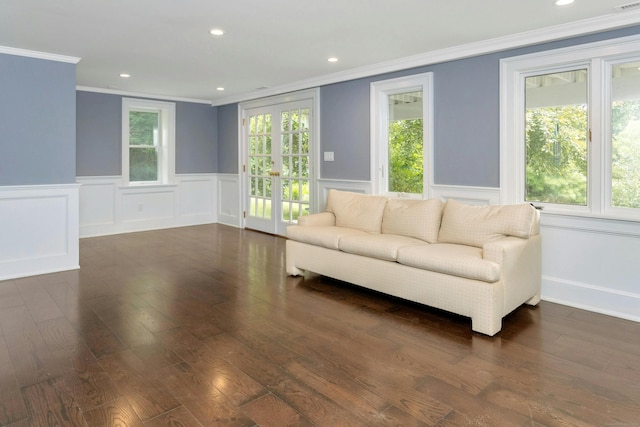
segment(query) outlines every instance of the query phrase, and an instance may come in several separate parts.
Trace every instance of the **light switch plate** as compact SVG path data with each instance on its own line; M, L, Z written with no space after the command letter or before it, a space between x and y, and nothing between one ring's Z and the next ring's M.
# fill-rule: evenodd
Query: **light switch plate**
M330 152L326 151L328 152L324 152L324 161L334 161L334 152Z

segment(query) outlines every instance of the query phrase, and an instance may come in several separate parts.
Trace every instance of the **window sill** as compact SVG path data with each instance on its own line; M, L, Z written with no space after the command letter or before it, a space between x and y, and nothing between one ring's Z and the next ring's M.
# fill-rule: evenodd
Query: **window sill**
M125 190L135 190L156 189L168 189L177 187L177 183L152 183L148 184L136 183L126 185L120 185L118 189Z

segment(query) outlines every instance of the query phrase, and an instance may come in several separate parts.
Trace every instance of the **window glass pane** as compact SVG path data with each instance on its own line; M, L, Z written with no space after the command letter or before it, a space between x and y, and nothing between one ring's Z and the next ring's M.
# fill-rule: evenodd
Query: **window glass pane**
M158 181L158 158L156 149L153 147L131 147L129 150L129 156L130 164L129 173L130 181L134 182L149 181Z
M525 153L526 159L525 200L551 203L577 205L583 206L587 205L587 152L588 114L587 69L532 76L525 78L526 94L526 118Z
M158 131L158 112L151 112L131 111L129 114L129 145L157 145Z
M611 185L611 205L615 207L630 208L640 208L640 68L640 61L628 63L619 64L612 67L611 137L612 144Z
M423 194L423 170L424 166L423 155L423 114L422 103L423 94L421 90L397 94L388 96L389 102L388 181L388 191L418 194Z

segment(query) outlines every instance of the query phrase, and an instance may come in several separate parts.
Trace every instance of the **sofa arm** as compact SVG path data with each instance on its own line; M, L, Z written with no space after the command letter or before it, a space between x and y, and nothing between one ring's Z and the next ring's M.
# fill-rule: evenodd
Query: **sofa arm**
M336 221L335 216L332 212L323 212L319 213L300 216L298 219L298 226L335 226Z
M506 237L483 245L483 258L498 263L501 270L501 278L505 287L505 314L518 307L524 301L531 305L536 305L540 301L541 278L541 235L534 235L527 239L512 237Z
M526 239L515 237L507 236L491 242L487 243L483 246L483 259L494 262L501 265L504 265L510 261L515 260L526 245L528 239Z

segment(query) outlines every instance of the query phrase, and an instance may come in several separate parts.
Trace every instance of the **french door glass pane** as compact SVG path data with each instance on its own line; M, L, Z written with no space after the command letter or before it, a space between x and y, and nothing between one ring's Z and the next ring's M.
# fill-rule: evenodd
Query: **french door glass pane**
M611 137L612 144L611 151L611 203L612 207L631 208L640 208L640 69L640 61L613 65L612 70Z
M249 117L249 152L248 154L249 166L250 199L249 216L266 219L271 219L271 184L272 180L270 175L271 169L271 114L260 114Z
M388 179L387 186L389 192L423 194L423 176L424 172L423 147L423 94L421 90L389 95L388 154Z
M588 81L586 68L569 71L530 76L525 79L526 93L525 153L526 157L525 201L587 206L588 122Z
M309 109L293 109L281 112L281 189L280 193L282 197L282 221L295 223L300 215L309 214L309 163L308 159L309 147Z

